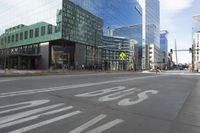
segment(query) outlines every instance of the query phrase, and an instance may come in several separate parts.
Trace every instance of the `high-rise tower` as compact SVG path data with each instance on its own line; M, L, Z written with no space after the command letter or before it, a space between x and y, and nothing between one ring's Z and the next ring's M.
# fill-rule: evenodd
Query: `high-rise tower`
M138 0L69 0L87 10L93 14L103 19L104 21L104 34L106 34L108 33L108 29L112 28L113 29L131 25L138 24L142 24L142 9L139 3L138 4Z
M160 48L160 1L158 0L140 0L142 8L143 8L143 69L149 69L149 60L148 49L148 45L153 44Z

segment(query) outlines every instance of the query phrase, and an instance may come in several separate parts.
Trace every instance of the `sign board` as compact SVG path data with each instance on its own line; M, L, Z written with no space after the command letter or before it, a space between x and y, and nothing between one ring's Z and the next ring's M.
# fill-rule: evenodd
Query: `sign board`
M124 51L121 51L119 55L121 61L124 61L125 59L125 55Z

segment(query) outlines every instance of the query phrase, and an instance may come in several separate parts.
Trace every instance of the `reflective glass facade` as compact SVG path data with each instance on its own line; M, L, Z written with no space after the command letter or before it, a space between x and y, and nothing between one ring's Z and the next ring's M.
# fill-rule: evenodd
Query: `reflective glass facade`
M115 28L136 24L141 24L142 22L142 11L141 7L137 1L138 0L70 0L73 2L77 4L90 12L95 15L103 19L104 21L104 33L107 34L107 31L108 27Z
M165 65L168 61L168 41L167 34L168 36L168 31L161 31L160 36L160 49L163 54L163 63L165 63Z
M141 24L139 25L134 25L126 27L122 27L120 28L114 29L113 34L115 36L121 36L126 38L135 40L136 42L137 47L138 51L138 57L137 61L138 60L137 64L139 69L141 69L142 53L142 26Z
M104 49L102 53L102 59L107 63L112 70L127 70L129 65L130 49L130 40L122 37L114 37L104 36L103 39L104 46L103 49ZM119 55L120 55L120 51L122 51L124 52L126 56L125 55L124 61L121 61Z
M136 40L138 45L141 46L142 46L142 25L133 25L131 26L118 28L113 30L113 36L119 36L124 37L129 39L133 39Z
M85 10L73 3L68 0L63 0L62 17L62 38L72 41L77 42L84 44L93 46L97 46L102 44L103 30L103 20L95 16L89 12Z
M142 65L143 69L149 69L149 58L148 45L154 44L155 45L159 48L160 48L160 1L158 0L142 0L144 1L142 6L143 8L143 50L142 54L143 58Z
M159 0L145 0L143 19L144 19L143 23L144 27L144 43L148 45L150 44L154 44L158 46L159 48L160 46L160 16L160 4Z

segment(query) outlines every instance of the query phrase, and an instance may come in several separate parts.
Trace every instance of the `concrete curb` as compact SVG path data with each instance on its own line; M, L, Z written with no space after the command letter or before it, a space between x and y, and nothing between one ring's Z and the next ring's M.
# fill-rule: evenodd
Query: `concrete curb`
M19 73L15 72L8 72L1 75L0 73L0 78L5 77L22 77L37 76L49 76L64 75L77 75L92 74L110 73L127 73L125 72L129 73L134 71L58 71L50 72L46 71L40 72L42 71L38 72L27 72L24 71L20 73L19 71Z

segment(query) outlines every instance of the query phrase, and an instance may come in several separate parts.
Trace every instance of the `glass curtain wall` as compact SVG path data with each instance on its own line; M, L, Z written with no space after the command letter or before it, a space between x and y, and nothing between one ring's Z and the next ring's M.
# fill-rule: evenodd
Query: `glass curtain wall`
M104 34L107 34L108 28L117 28L130 25L137 24L141 24L142 22L142 9L137 0L70 0L74 3L78 5L87 10L93 14L103 19L104 21Z

